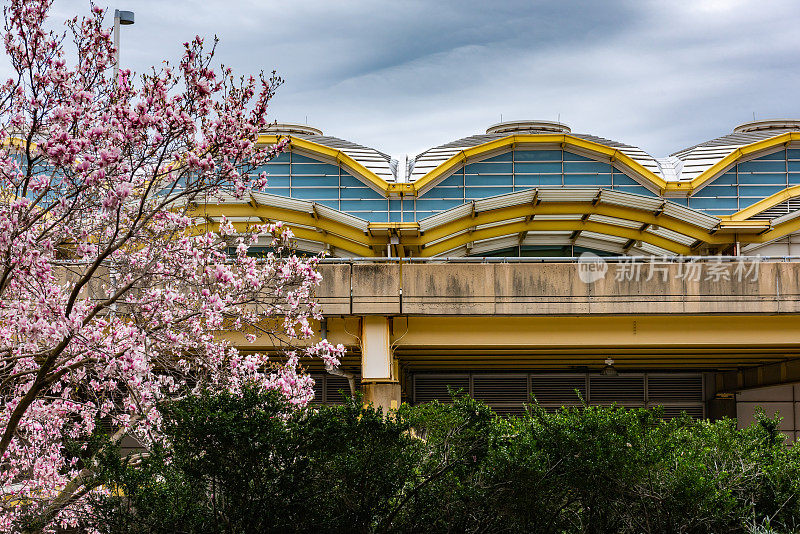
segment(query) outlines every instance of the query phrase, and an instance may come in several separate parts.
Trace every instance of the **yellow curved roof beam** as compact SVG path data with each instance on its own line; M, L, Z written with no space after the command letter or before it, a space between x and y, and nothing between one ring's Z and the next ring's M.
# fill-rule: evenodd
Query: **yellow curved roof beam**
M793 233L800 231L800 217L780 224L772 229L749 240L742 240L743 242L756 243L766 243Z
M745 221L736 220L730 222L732 223L763 223L765 227L765 231L755 234L746 234L732 235L731 240L737 239L742 243L766 243L800 231L800 217L791 219L770 227L768 221L761 221L755 220L751 221L743 220ZM794 186L788 189L800 188L800 186ZM800 190L796 190L798 194L794 196L800 196Z
M619 161L653 186L662 195L666 192L681 192L688 195L707 182L717 177L741 159L777 146L800 140L800 132L789 132L739 147L692 180L684 182L668 182L643 166L619 150L602 144L578 138L568 134L512 135L460 151L412 184L417 195L434 186L438 179L461 165L466 165L468 161L486 153L507 147L511 148L519 144L560 144L563 148L573 147L610 158L613 161Z
M643 241L678 254L688 255L693 251L690 247L648 232L596 222L568 220L562 221L538 221L534 220L528 222L522 221L496 226L459 234L423 248L421 252L422 257L434 256L448 251L470 242L517 234L528 231L587 231L616 236L635 241Z
M369 242L368 237L363 231L343 223L326 219L321 217L315 217L311 214L306 212L260 205L254 205L247 203L239 204L210 204L198 205L196 209L190 211L188 215L192 217L200 217L209 218L225 216L229 218L236 217L257 217L265 221L279 221L289 224L296 224L316 228L321 232L329 233L341 236L352 241L365 243Z
M327 244L333 247L353 253L359 256L374 256L373 249L366 245L352 241L330 233L320 232L316 230L294 226L287 222L286 227L290 228L295 238ZM219 232L219 223L215 222L208 222L201 225L197 225L198 229L202 225L202 232ZM240 232L248 232L252 227L253 223L233 223L234 228Z
M800 141L800 132L788 132L773 137L745 145L736 149L689 182L670 182L667 190L676 191L693 191L705 183L715 178L740 160L746 157L775 147L781 145L785 145L794 141Z
M298 148L305 151L320 155L328 159L334 160L337 164L352 170L354 174L366 181L367 185L388 197L391 188L390 184L365 167L350 156L340 150L322 145L308 140L295 137L290 137L290 146ZM258 138L258 144L273 144L277 142L278 136L270 135L260 134Z
M485 153L508 147L509 148L522 144L557 144L563 147L574 147L621 162L653 185L656 190L663 192L668 186L667 182L619 150L602 144L586 140L567 134L519 134L508 136L466 149L462 150L414 182L414 190L417 195L434 186L436 181L457 167Z
M547 202L536 205L526 204L467 214L460 218L432 228L420 235L418 222L394 223L369 223L367 231L350 225L345 221L330 220L318 214L245 202L240 203L199 205L189 214L209 222L196 225L210 232L217 228L216 220L220 217L257 219L263 221L281 221L291 228L298 238L324 243L363 256L373 256L380 253L390 241L389 235L400 235L400 245L419 250L423 256L434 256L468 242L533 230L556 231L560 230L596 232L649 243L679 254L692 254L692 247L647 231L647 227L657 226L709 245L726 245L737 238L729 234L713 233L682 220L633 208L610 204L578 202ZM631 221L641 226L632 228L611 223L589 220L593 214ZM742 236L742 242L762 242L769 234ZM552 220L553 215L583 215L581 219ZM254 223L235 222L234 226L242 232ZM792 231L794 220L781 225L780 230ZM537 219L537 215L549 215L547 220ZM491 223L489 228L477 228Z
M533 216L535 222L535 215L587 215L596 214L634 221L638 223L659 226L710 244L720 244L730 242L726 237L713 235L701 228L680 220L627 207L603 204L592 205L588 203L574 202L548 202L535 205L521 205L476 213L475 217L467 216L428 230L422 237L403 239L404 243L410 245L423 245L465 230L475 226L523 217ZM615 228L623 229L623 227L611 225ZM620 234L620 238L628 235Z
M800 196L800 185L797 185L789 187L755 203L731 215L720 217L724 220L739 221L743 221L783 202Z

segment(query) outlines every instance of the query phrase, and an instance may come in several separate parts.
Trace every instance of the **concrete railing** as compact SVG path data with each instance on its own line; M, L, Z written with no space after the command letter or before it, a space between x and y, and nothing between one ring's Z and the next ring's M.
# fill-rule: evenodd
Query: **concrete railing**
M460 261L396 262L365 262L346 260L324 263L320 266L323 282L317 293L326 315L507 315L664 314L765 314L800 313L800 265L795 258L766 259L746 258L724 258L720 260L706 257L696 262L646 259L586 262L499 262L495 263Z

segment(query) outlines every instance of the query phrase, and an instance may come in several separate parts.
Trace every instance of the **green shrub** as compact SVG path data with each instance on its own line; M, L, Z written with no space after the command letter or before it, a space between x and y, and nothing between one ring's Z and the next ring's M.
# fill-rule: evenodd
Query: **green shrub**
M166 441L136 466L114 454L104 458L104 483L120 489L119 495L94 499L89 523L103 533L187 532L455 532L628 533L795 532L800 526L800 464L797 449L785 446L776 421L761 416L750 428L738 430L734 421L706 422L683 417L663 422L658 411L612 407L568 407L551 414L534 404L523 416L500 418L484 405L466 397L455 397L452 404L405 405L388 417L355 399L344 405L292 410L276 395L247 391L242 397L209 393L164 405Z
M551 532L745 532L750 525L767 523L784 531L796 531L800 517L798 502L799 463L796 449L786 447L775 421L760 417L757 423L745 430L737 430L735 421L696 421L686 416L668 421L661 420L657 410L592 407L586 408L565 408L552 415L534 406L526 416L509 419L509 439L496 450L495 471L500 473L498 482L506 481L514 488L503 499L508 531Z

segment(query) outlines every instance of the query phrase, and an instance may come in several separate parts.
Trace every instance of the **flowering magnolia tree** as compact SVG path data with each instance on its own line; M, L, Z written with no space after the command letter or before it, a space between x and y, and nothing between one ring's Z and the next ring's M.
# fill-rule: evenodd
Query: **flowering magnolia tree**
M5 10L5 48L14 75L0 86L0 430L0 530L24 529L35 531L76 524L84 497L100 490L93 481L93 455L86 443L99 421L109 422L115 442L129 434L145 445L157 438L160 422L157 403L207 387L236 391L246 382L281 391L294 403L308 402L313 382L297 367L300 356L320 356L328 366L336 366L343 349L327 343L292 343L312 336L309 321L320 316L313 293L320 281L316 258L299 259L290 252L291 233L277 223L255 228L250 235L238 235L224 220L216 233L198 231L189 215L192 208L223 192L242 197L266 180L253 170L285 147L285 142L268 148L257 145L257 133L265 126L268 102L280 80L274 77L233 78L230 69L212 70L213 49L205 51L200 37L187 44L180 62L135 78L123 70L115 81L114 49L102 10L94 7L87 18L70 20L64 36L44 29L52 0L12 0ZM226 330L244 332L250 342L266 335L271 343L306 347L289 352L279 366L260 354L242 353L218 336ZM248 256L248 247L260 237L273 239L272 253L258 260ZM64 43L74 44L74 59L68 63ZM76 443L83 454L66 454L66 446Z

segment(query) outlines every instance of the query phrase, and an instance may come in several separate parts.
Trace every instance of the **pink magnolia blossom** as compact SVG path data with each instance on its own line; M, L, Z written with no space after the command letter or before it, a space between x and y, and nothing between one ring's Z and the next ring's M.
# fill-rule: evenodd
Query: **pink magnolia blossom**
M14 75L0 86L0 413L0 531L11 531L21 513L34 513L50 528L74 526L86 494L104 489L92 485L93 456L84 444L100 420L114 428L116 441L127 433L146 446L157 438L161 422L157 403L207 387L239 391L246 383L282 392L295 405L309 402L314 382L300 370L300 357L321 357L327 366L337 366L344 349L324 341L311 343L313 321L322 318L313 294L321 279L316 269L319 258L300 259L291 253L292 233L277 222L253 230L252 235L240 235L229 221L221 221L217 232L198 232L193 226L192 207L213 200L222 192L244 198L267 180L257 168L286 147L286 140L272 147L257 146L258 131L266 125L268 101L281 81L273 75L236 82L228 69L219 76L210 66L213 55L199 38L185 44L181 60L139 78L124 70L114 84L114 49L102 10L94 6L89 17L69 21L68 40L45 29L51 0L9 0L3 41ZM243 331L248 342L288 347L282 364L263 354L241 352L225 340L225 330ZM260 235L272 238L272 251L258 259L247 254ZM64 440L83 442L84 456L68 457ZM74 64L68 64L63 43L75 43Z

